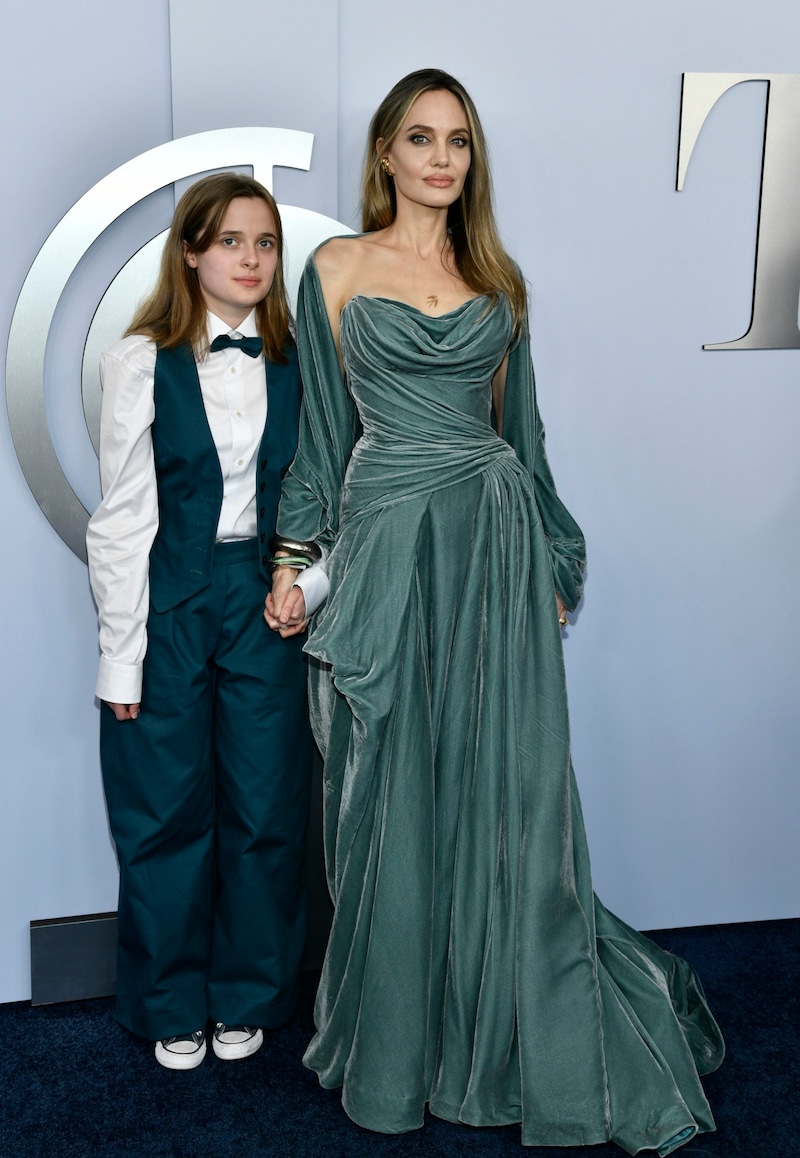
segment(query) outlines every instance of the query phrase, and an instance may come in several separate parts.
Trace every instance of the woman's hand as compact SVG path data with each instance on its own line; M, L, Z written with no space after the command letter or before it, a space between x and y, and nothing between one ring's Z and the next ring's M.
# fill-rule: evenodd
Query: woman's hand
M305 599L301 588L292 586L300 570L286 566L279 566L274 569L272 591L266 596L264 617L269 627L285 638L298 634L306 628Z
M128 720L137 720L140 709L140 703L126 704L116 703L105 701L106 705L112 710L117 720L121 722Z
M559 620L559 624L562 629L569 625L569 622L567 618L567 609L558 593L556 591L556 601Z

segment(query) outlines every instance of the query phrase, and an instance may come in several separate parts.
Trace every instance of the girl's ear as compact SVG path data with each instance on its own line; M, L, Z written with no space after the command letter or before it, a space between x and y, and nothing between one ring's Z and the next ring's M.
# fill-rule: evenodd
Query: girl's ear
M192 268L197 268L197 261L196 254L189 249L188 244L184 239L183 244L183 255L185 263Z

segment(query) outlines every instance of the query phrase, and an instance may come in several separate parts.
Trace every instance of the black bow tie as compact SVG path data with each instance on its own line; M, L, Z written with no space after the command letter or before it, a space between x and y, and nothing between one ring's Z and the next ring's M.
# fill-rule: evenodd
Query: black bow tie
M211 352L215 352L230 347L237 347L250 357L255 358L261 354L263 345L261 337L255 337L233 338L228 334L218 336L212 341L210 348Z

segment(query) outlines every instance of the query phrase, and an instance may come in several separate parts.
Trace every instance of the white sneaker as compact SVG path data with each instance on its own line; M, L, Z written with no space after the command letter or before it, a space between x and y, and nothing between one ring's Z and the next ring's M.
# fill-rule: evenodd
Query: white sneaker
M223 1023L216 1023L212 1040L212 1047L217 1057L227 1061L237 1060L250 1056L259 1050L263 1043L263 1034L261 1028L253 1028L246 1026L228 1026Z
M156 1042L155 1047L155 1059L164 1067L176 1070L190 1070L200 1065L204 1058L207 1050L204 1031L200 1030L193 1033L173 1036Z

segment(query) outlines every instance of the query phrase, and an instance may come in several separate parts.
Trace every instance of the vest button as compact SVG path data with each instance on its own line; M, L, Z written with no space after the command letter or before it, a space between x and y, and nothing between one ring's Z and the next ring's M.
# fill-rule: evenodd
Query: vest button
M267 559L268 559L267 555L263 555L262 558L262 565L266 566L267 564Z
M260 468L262 471L266 469L267 464L267 460L261 460L260 464Z
M260 485L259 489L261 493L263 493L265 489L265 485L266 485L263 481Z
M264 532L262 532L260 536L260 542L264 543L266 537Z
M263 517L265 512L265 508L261 507L259 511L259 517Z

